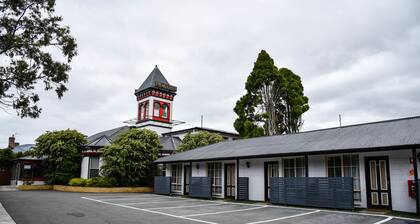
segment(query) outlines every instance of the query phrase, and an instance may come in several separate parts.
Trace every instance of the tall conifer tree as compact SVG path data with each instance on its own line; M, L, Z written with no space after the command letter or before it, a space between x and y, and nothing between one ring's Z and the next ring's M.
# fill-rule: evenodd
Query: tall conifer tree
M259 54L252 71L248 77L245 86L246 94L239 99L236 104L234 110L238 117L235 121L234 126L241 136L246 138L267 135L276 135L286 133L295 133L299 131L303 123L301 118L302 114L309 109L308 98L304 96L302 83L300 77L287 68L278 69L275 65L273 60L266 51L262 50Z

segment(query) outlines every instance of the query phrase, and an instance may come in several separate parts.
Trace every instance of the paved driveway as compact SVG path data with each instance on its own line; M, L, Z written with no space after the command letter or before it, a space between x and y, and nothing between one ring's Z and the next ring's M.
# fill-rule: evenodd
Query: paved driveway
M379 215L371 215L347 212L300 208L275 206L258 203L257 204L228 202L217 200L204 200L148 194L95 194L67 193L48 191L14 192L0 193L0 201L18 224L31 223L160 223L205 223L209 224L224 223L232 224L241 223L270 223L274 224L287 223L323 223L334 224L359 223L376 224L385 223L389 224L418 223L417 220L405 219Z

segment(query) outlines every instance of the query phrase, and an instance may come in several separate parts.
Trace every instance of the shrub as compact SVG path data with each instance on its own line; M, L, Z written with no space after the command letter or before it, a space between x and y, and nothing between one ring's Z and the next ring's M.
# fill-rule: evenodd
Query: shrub
M85 186L86 184L86 179L80 178L74 178L70 180L69 185L72 186Z
M117 181L113 178L95 177L93 178L87 179L86 182L85 186L88 187L112 187L117 185Z
M115 178L120 186L133 186L142 185L147 180L152 178L153 172L153 161L157 159L158 157L159 148L161 148L159 137L156 132L146 129L141 129L133 128L118 136L116 140L110 145L103 148L103 159L104 163L101 167L102 174L105 176Z

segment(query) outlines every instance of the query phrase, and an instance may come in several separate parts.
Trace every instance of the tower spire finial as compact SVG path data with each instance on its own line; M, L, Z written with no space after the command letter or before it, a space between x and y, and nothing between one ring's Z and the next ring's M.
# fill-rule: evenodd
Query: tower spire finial
M156 68L159 66L155 65L155 69Z

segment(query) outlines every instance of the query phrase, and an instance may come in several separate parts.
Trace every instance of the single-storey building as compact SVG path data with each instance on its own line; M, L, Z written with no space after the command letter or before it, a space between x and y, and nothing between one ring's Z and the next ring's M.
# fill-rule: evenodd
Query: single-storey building
M418 174L418 166L420 142L420 117L406 118L309 131L293 134L270 136L223 142L160 158L154 162L161 164L166 164L166 176L170 177L171 194L189 194L191 177L211 177L211 192L213 197L228 198L238 198L238 180L243 177L247 178L247 196L249 200L262 201L270 201L270 185L273 179L278 177L290 182L294 178L303 181L312 178L329 178L340 177L352 181L352 198L354 207L383 209L408 212L419 212L419 194L416 194Z
M14 159L13 164L10 185L44 185L45 181L43 173L42 163L45 157L40 158L32 156L25 156Z

